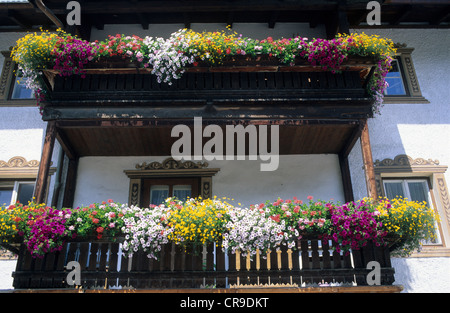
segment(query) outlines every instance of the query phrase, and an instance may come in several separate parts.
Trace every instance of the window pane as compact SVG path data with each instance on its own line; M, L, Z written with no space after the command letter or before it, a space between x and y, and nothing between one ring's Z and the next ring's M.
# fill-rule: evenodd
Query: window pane
M425 182L408 182L408 187L410 192L411 198L411 200L415 201L422 202L424 201L428 203L427 189L426 188Z
M385 182L385 189L387 198L392 199L393 199L398 196L404 197L404 193L401 182Z
M13 190L11 189L0 189L0 204L1 206L5 205L9 205L11 202L12 194Z
M28 204L28 202L32 200L34 189L34 184L28 184L22 183L20 184L19 185L18 194L17 198L17 202L19 202L23 204Z
M169 186L165 185L153 185L155 186L151 186L150 193L150 204L159 205L161 204L168 198L169 194Z
M16 79L11 97L11 99L32 99L34 95L33 94L33 90L31 89L26 88L25 81L25 79L21 77L17 77Z
M406 95L406 91L404 85L401 73L401 70L399 66L398 61L394 60L392 63L392 69L387 74L385 79L388 84L388 86L385 91L385 94L389 96L390 95Z
M174 185L173 190L173 196L180 200L184 201L185 200L189 197L191 197L191 186L189 185Z

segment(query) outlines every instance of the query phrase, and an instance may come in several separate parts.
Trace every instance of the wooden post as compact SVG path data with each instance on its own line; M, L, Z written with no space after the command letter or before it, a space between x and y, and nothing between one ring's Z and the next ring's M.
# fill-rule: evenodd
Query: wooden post
M78 162L79 158L78 157L71 159L70 157L68 161L68 166L65 185L63 197L63 201L62 206L66 208L71 208L73 205L75 189L77 176Z
M366 184L368 196L374 199L378 199L376 184L374 166L371 148L369 134L368 125L367 121L366 121L361 134L360 140L362 152L363 163L365 174Z
M354 197L351 178L350 169L349 167L348 156L344 156L344 155L340 153L339 156L339 163L341 172L342 184L343 182L344 197L346 202L354 201Z
M45 197L47 189L49 173L54 145L56 136L56 121L49 121L47 125L44 143L40 162L39 167L38 175L36 181L34 196L36 203L42 203L46 200Z

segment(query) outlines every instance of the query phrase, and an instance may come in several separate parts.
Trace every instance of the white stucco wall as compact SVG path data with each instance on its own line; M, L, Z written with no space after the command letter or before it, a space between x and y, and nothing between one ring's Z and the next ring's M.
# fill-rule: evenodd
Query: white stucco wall
M381 110L381 114L370 120L368 124L373 157L374 161L378 159L393 158L400 154L406 154L414 158L419 158L439 160L441 165L450 166L450 90L449 85L450 57L450 29L365 29L358 31L368 34L377 34L383 37L391 38L395 42L406 43L408 47L414 47L412 57L422 94L431 103L423 104L386 104ZM450 292L450 258L407 258L405 259L393 259L393 265L396 271L396 284L403 284L406 292ZM350 156L351 172L355 198L360 198L367 195L362 168L361 148L358 140ZM450 181L450 173L448 169L445 176L448 185Z
M337 155L292 155L280 157L278 170L271 172L260 172L260 160L250 161L251 160L212 161L208 162L210 168L220 168L219 172L213 177L213 194L219 197L233 198L236 204L240 203L244 206L269 200L275 200L279 197L286 199L296 196L300 199L306 200L307 196L312 195L315 199L343 201L343 191ZM135 168L135 164L144 162L157 161L162 161L169 156L159 157L87 157L80 158L79 164L74 206L86 205L111 199L123 203L128 203L129 179L123 171Z

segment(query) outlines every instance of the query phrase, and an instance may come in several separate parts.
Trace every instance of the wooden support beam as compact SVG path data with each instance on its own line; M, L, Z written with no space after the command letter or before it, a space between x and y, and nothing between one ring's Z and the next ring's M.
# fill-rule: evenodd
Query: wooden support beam
M78 165L79 158L72 158L74 159L69 159L67 172L65 184L64 189L63 201L62 206L66 208L70 208L73 207L74 197L75 192L77 175Z
M399 13L395 16L393 20L390 24L393 25L399 25L403 20L407 18L407 17L412 11L412 5L408 5L410 4L403 6L399 11Z
M349 26L348 18L345 9L339 9L338 14L338 29L339 33L344 34L348 34L350 33Z
M360 138L362 130L365 124L365 120L360 120L357 127L355 127L353 131L340 153L345 158L349 155L358 139Z
M339 163L340 167L343 186L345 203L346 202L354 201L354 197L351 178L348 156L344 156L343 154L339 154Z
M375 175L373 159L372 154L367 120L361 132L360 140L362 152L363 164L364 169L365 173L365 177L368 196L374 199L378 198L377 192Z
M36 181L34 196L36 203L42 203L46 201L45 197L49 174L52 156L56 135L56 121L48 121L47 125L43 148L40 162L39 167L38 175Z
M15 10L7 10L7 14L8 18L22 28L25 29L31 28L32 25L29 23L23 20L23 18L19 16Z

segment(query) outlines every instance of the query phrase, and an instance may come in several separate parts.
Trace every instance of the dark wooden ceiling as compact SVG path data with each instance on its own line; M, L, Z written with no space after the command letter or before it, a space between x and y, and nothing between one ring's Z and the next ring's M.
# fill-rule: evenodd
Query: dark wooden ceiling
M164 127L62 127L58 129L60 140L64 141L63 145L69 147L79 156L148 156L171 155L171 147L180 137L171 137L172 127ZM313 124L299 126L279 125L279 153L283 155L288 154L340 154L352 140L359 125L353 124ZM226 134L224 129L224 146L223 150L226 154L225 140ZM268 150L271 148L269 127ZM203 138L203 145L211 138ZM248 136L245 141L248 143ZM192 129L192 138L194 133Z
M91 28L103 29L105 24L141 24L144 29L148 28L150 24L171 23L180 23L189 28L191 23L225 23L231 26L235 23L265 23L272 28L278 23L286 22L309 23L312 28L322 24L326 26L328 36L332 36L339 27L366 27L366 17L369 12L366 8L368 0L252 0L241 1L229 0L225 1L213 0L99 0L93 1L79 0L81 7L81 24L76 31L88 39ZM380 0L381 5L381 27L450 27L450 0ZM48 28L55 28L54 23L39 9L34 0L27 3L6 3L0 2L0 31L12 31L37 29L41 26ZM69 11L66 7L68 0L43 0L44 4L51 10L62 23L66 24L66 16Z

